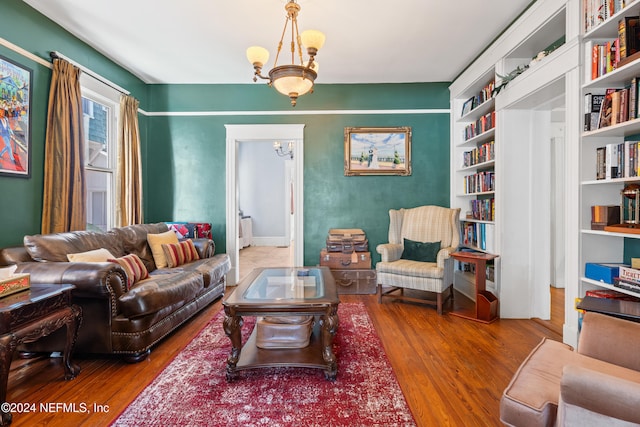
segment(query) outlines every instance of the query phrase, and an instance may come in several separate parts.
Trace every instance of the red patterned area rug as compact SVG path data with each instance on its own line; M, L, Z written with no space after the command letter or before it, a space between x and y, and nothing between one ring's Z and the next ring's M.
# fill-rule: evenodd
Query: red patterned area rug
M339 307L339 329L334 341L334 352L338 360L338 372L336 382L327 381L322 370L301 368L271 368L241 371L237 379L230 383L226 383L225 370L230 343L222 328L223 312L218 313L203 330L116 419L111 426L266 426L270 427L391 426L415 426L415 422L363 303L341 303ZM247 316L243 329L243 340L247 339L255 320Z

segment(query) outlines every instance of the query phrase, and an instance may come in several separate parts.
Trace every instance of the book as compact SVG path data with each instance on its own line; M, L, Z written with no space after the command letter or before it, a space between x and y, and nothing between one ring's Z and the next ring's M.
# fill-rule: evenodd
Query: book
M619 271L619 279L640 286L640 270L630 267L624 266L620 266Z
M638 108L637 110L638 77L633 77L629 89L629 103L628 120L634 120L637 116Z
M605 97L602 101L599 115L599 119L598 128L601 128L609 126L612 124L612 106L613 108L612 99L612 95L618 90L614 88L606 89Z
M598 147L596 150L596 180L606 179L606 147Z
M625 88L620 91L619 110L618 118L617 122L620 123L624 122L628 120L628 106L629 88Z
M605 179L613 179L618 177L618 144L611 143L606 145L605 170Z
M614 125L618 123L620 118L621 95L621 91L616 91L611 93L611 106L610 125Z
M603 100L605 96L604 94L590 93L585 95L584 111L585 115L583 131L597 130L598 124L599 113L601 106Z
M640 292L640 284L619 279L615 279L613 285L616 287L629 291L636 292Z
M640 16L627 16L618 21L619 54L621 60L637 52L638 52L638 43L636 42L637 34L636 36L637 30L640 20Z

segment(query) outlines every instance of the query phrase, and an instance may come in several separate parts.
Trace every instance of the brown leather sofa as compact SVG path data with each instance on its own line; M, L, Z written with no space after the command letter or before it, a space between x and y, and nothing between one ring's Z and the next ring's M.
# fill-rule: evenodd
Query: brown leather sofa
M68 283L77 286L73 293L74 302L83 309L83 319L75 349L75 354L106 354L119 355L132 362L144 359L152 346L196 313L223 294L230 262L227 254L215 254L215 243L209 239L192 239L200 259L172 268L156 268L152 251L147 242L147 234L158 234L169 230L165 223L135 225L113 229L105 233L88 231L26 236L22 247L0 249L0 265L17 264L16 273L31 273L31 283L56 284ZM118 257L134 253L141 259L151 276L136 283L128 291L126 271L118 264L111 262L67 262L67 255L103 248ZM64 346L64 333L59 333L36 342L23 349L29 352L60 351Z

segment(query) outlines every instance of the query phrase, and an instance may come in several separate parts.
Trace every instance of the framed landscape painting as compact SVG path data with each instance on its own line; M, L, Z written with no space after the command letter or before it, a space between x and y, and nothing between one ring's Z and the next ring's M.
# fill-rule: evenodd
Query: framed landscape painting
M31 122L30 113L32 89L32 71L0 55L0 175L30 178L31 131Z
M348 176L363 175L411 175L411 127L347 127L344 134L345 142L344 174Z

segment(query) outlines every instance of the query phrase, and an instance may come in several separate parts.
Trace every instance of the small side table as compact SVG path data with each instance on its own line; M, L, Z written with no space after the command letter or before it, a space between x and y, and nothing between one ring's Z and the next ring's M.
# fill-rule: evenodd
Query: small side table
M72 304L71 291L76 287L72 285L46 285L36 284L31 286L29 290L16 293L0 299L0 403L6 402L8 380L10 365L17 347L22 344L32 342L50 334L64 326L67 326L66 343L63 355L63 361L66 381L74 378L80 373L80 367L71 362L71 354L77 338L78 330L82 320L81 308ZM5 426L11 423L12 417L10 412L1 412L0 425Z
M453 315L484 323L490 323L494 321L498 318L498 298L492 293L486 290L486 262L498 258L498 255L475 252L453 252L450 256L456 260L467 263L471 263L475 265L475 285L476 299L474 311L463 311L461 310L449 312Z

